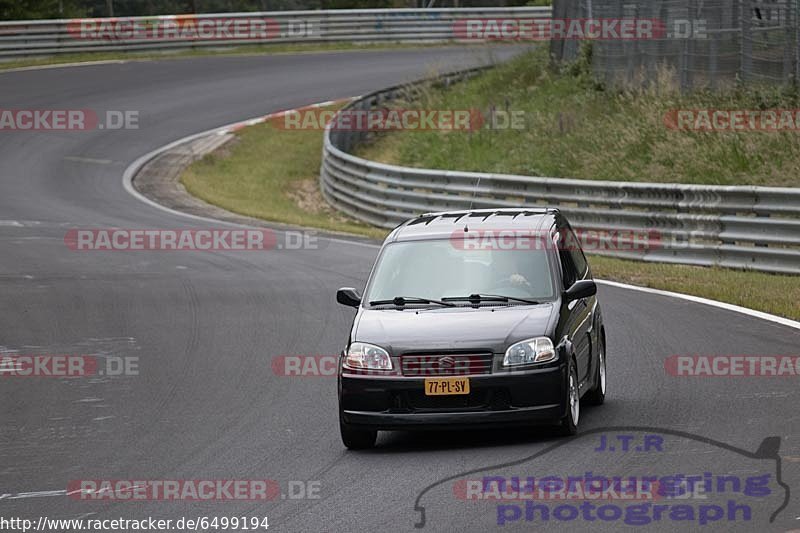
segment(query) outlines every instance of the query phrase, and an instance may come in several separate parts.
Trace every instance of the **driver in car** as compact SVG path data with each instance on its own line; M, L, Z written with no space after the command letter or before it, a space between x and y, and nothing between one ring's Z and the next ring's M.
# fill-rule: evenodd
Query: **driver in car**
M495 258L502 276L499 281L502 286L508 286L532 289L533 287L526 275L531 268L526 259L528 255L519 250L515 250L510 252L500 251L495 252Z

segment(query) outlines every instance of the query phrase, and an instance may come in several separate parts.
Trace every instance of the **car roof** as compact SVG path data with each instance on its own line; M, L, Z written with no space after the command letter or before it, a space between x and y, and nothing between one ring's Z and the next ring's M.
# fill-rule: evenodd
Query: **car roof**
M548 229L557 222L559 211L553 208L506 208L502 209L481 209L440 212L424 214L403 223L399 226L387 237L386 242L414 240L428 240L450 238L455 230L485 231L512 230L540 230L544 228Z

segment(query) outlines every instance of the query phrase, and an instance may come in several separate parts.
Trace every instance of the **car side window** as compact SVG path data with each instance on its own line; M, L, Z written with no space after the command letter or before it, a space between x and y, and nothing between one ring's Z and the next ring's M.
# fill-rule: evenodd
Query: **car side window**
M577 273L573 265L571 255L566 250L561 250L559 254L561 261L563 275L564 289L567 289L573 285L577 279Z
M588 267L588 263L580 247L580 242L571 228L569 230L568 228L569 236L568 242L572 243L568 248L571 258L574 267L577 275L576 279L583 279L586 275Z
M570 237L561 231L556 237L556 242L558 249L558 254L561 265L564 289L567 289L573 285L577 279L578 274L574 265L572 255L569 250L570 244L569 245Z

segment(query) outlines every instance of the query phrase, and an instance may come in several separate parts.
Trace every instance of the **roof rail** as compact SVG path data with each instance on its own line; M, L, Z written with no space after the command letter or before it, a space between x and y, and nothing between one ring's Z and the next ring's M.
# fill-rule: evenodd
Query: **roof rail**
M534 207L530 208L524 207L519 208L507 208L459 210L436 212L432 212L421 214L416 218L422 218L446 216L486 215L501 214L538 214L557 213L559 208L547 207Z

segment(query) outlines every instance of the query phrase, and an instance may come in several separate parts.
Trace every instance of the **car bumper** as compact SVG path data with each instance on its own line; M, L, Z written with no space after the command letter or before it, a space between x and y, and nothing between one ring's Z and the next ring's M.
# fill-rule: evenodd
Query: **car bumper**
M562 365L526 371L465 376L470 378L470 394L449 396L424 396L424 378L360 376L343 374L340 379L340 410L342 421L350 425L379 430L453 429L523 425L560 421L566 411L565 398L566 367Z

